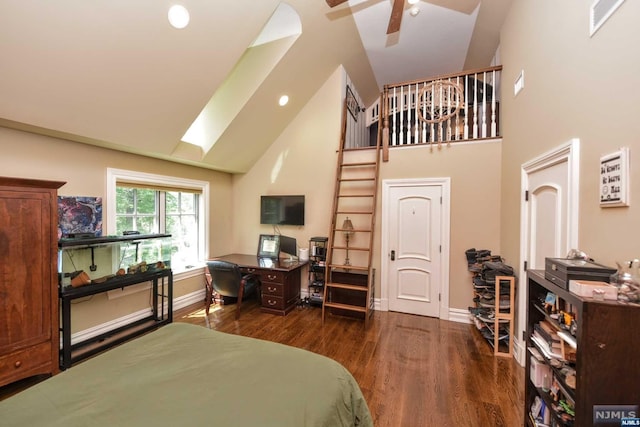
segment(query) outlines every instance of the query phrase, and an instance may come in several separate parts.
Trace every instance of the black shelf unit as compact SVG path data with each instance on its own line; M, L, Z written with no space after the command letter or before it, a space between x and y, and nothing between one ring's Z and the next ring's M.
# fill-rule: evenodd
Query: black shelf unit
M308 279L309 299L309 305L321 307L323 304L325 283L326 261L328 238L326 237L311 237L309 243L309 275Z
M59 272L59 299L61 318L60 330L62 346L59 358L60 369L67 369L77 362L123 342L172 322L173 318L173 272L168 266L158 266L154 263L147 266L146 271L139 271L118 275L114 274L100 281L77 287L63 284L63 273ZM113 290L124 288L149 281L151 285L151 309L149 315L112 330L73 344L71 342L71 307L74 300L91 296ZM123 244L132 244L137 247L138 242L154 239L170 240L171 234L155 234L151 235L135 235L72 239L60 239L58 245L61 260L63 250L90 249L92 265L95 251L103 251L115 245ZM171 264L168 259L165 264Z

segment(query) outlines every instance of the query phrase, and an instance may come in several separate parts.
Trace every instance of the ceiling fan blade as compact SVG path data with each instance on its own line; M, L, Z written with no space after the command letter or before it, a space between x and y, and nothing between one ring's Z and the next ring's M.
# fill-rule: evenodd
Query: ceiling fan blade
M388 25L387 34L391 34L399 31L402 19L404 7L404 0L394 0L391 14Z
M334 7L346 2L347 0L326 0L326 2L330 7Z

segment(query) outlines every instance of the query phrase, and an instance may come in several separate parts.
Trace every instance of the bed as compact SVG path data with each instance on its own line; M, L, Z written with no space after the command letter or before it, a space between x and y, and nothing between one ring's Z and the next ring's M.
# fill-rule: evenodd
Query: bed
M94 357L5 400L0 403L0 424L5 427L71 426L216 426L305 427L373 426L368 407L354 378L342 365L326 357L285 345L213 331L204 327L183 323L174 323Z

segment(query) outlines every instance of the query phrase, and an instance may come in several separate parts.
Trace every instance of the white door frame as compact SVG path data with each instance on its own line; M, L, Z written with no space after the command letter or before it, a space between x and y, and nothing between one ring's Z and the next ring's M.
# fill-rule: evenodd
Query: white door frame
M566 241L569 248L577 248L578 244L579 196L579 181L580 141L576 137L565 143L521 165L521 203L520 210L521 214L520 237L520 254L518 304L518 332L515 336L514 355L517 361L523 366L525 365L525 343L522 338L526 326L527 294L527 288L526 271L523 266L527 260L527 249L529 245L529 211L524 197L529 185L529 174L562 162L568 162L567 215Z
M381 269L381 289L380 310L389 311L389 287L387 283L388 267L390 252L388 235L389 225L389 191L393 187L436 186L440 186L442 190L441 219L441 229L442 249L440 267L441 271L439 319L449 320L449 269L450 227L450 196L451 178L447 177L440 178L423 178L387 179L382 181L382 207L380 263Z

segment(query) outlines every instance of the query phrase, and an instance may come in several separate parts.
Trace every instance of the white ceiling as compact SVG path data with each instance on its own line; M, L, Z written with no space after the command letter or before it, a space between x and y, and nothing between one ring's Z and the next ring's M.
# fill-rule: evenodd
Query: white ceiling
M286 0L297 14L303 33L248 49L254 43L281 0L91 0L0 0L0 125L124 151L229 172L247 172L335 69L342 64L367 104L379 96L382 85L489 65L499 42L499 29L512 0L424 0L419 3L421 11L414 19L405 9L401 31L388 37L385 33L391 7L389 0L352 0L331 10L324 0ZM204 150L180 140L215 95L231 105L229 98L236 98L237 104ZM182 3L191 13L191 24L183 30L176 30L167 23L167 10L172 3ZM241 77L252 83L251 90L241 96L230 88L249 87L238 82ZM277 99L285 92L292 99L286 108L277 107ZM295 80L290 76L306 76Z
M471 0L462 5L451 3L448 8L423 1L416 4L420 12L415 16L411 16L408 11L410 7L406 2L400 32L390 35L385 34L392 6L390 1L349 0L349 5L353 12L354 19L379 87L383 85L450 73L462 70L471 38L476 22L480 5L479 0ZM461 11L459 6L467 6Z

